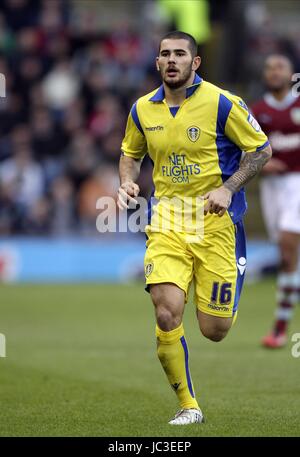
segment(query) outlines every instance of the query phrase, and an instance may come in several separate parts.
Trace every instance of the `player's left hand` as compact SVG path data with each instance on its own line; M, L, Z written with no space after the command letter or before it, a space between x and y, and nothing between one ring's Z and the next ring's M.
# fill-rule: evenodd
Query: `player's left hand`
M232 197L232 192L228 189L222 186L220 188L212 190L204 195L204 199L207 201L204 207L204 214L205 216L208 212L212 214L218 214L219 217L223 216L230 205Z

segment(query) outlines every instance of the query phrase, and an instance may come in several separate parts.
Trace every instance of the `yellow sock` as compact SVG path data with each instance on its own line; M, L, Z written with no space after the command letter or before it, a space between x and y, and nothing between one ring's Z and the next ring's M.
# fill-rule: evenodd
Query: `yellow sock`
M159 359L170 383L176 394L180 403L181 408L185 409L192 408L200 409L195 396L192 380L189 372L188 357L188 350L186 341L184 335L183 325L181 324L179 327L168 332L163 331L156 325L157 351Z

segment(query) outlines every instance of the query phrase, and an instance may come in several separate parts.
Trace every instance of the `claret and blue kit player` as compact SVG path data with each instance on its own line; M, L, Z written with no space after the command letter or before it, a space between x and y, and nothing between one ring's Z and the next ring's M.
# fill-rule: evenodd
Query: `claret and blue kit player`
M258 120L269 137L273 152L273 157L264 167L260 183L262 212L270 239L278 245L280 260L276 296L277 306L273 328L262 340L263 346L272 349L280 348L288 344L288 328L297 304L300 303L300 258L299 254L300 236L300 96L291 86L294 71L292 61L284 55L272 54L266 59L263 71L263 79L267 91L262 99L258 100L251 106L251 110Z
M176 31L168 34L161 40L156 66L162 78L162 86L136 100L129 114L125 135L121 146L122 154L120 160L120 186L118 194L118 205L122 210L140 193L136 183L143 157L148 154L153 163L154 196L159 205L161 201L176 198L183 202L188 198L202 197L204 203L203 236L195 239L188 237L194 234L194 227L184 226L182 230L175 230L176 224L168 230L154 230L151 219L147 228L145 263L146 284L155 308L156 324L157 354L169 382L179 400L180 410L169 423L173 425L181 425L204 422L204 417L196 396L189 365L189 350L182 322L184 310L191 284L194 283L194 297L200 331L206 337L215 342L222 341L235 321L246 268L246 243L242 219L247 209L244 185L259 172L271 156L271 148L267 138L241 98L204 80L196 73L201 63L194 38L186 33ZM166 213L171 219L173 211L166 211L166 202L160 208L162 220ZM198 354L201 361L201 346Z

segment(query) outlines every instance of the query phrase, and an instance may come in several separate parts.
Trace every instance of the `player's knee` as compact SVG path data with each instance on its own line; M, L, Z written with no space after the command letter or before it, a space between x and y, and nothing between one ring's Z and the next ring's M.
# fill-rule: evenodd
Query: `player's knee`
M156 316L157 324L160 329L164 331L170 331L178 327L181 323L181 316L179 316L175 314L169 309L163 306L157 306L156 309Z
M184 298L180 292L179 298L176 293L175 296L171 294L166 293L166 288L162 287L151 287L150 291L152 300L155 307L155 312L156 316L157 324L161 330L166 331L170 331L176 328L181 324L182 318L182 314L184 306Z

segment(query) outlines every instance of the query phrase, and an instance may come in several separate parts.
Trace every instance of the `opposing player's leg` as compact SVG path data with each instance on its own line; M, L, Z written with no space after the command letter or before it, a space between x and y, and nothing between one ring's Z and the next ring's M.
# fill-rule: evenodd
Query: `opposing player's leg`
M281 211L281 207L284 203L284 199L282 197L283 188L282 183L282 177L278 176L268 176L262 178L260 182L260 201L262 213L263 218L265 227L268 234L269 239L273 242L278 243L279 231L279 226Z
M145 260L145 268L146 280L155 309L156 321L157 354L170 384L176 394L179 401L181 410L169 423L173 425L183 425L203 422L203 416L196 399L189 367L189 355L182 320L188 290L193 274L193 258L185 249L185 243L178 234L162 234L154 233L149 235Z
M293 316L295 306L299 300L300 278L298 268L300 236L299 234L285 231L281 231L279 235L279 246L281 262L277 285L277 307L275 315L275 322L272 330L270 334L263 338L262 343L265 347L272 348L278 348L284 346L287 342L288 325Z
M300 212L299 214L300 200L299 190L300 182L300 173L295 173L278 177L271 177L265 181L262 205L263 212L270 237L278 243L280 255L280 268L277 280L277 306L275 314L275 322L271 331L267 336L262 339L263 346L270 348L279 348L283 346L287 343L287 336L288 326L293 314L296 303L299 302L300 279L299 262L300 228ZM275 216L277 222L271 223ZM273 208L273 215L271 216L270 212ZM272 200L272 205L268 204Z
M244 229L241 221L236 224L226 228L220 232L215 232L207 235L199 247L195 246L193 248L195 256L195 300L197 307L197 315L200 329L203 335L214 342L218 342L224 339L236 319L239 300L244 280L246 265L246 243Z

